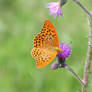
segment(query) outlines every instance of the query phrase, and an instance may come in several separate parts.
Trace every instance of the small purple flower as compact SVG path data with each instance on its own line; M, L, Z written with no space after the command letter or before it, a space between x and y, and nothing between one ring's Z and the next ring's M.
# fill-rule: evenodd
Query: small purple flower
M59 66L58 62L54 62L51 66L51 69L54 70L58 68Z
M61 67L65 67L66 64L65 63L66 59L71 55L72 51L72 47L67 44L63 43L61 44L59 44L59 48L61 48L63 52L60 53L60 51L57 55L58 61L55 61L51 66L52 71L53 70L57 69Z
M61 44L59 44L59 48L60 48L64 51L62 53L58 53L57 56L59 58L65 59L69 57L71 55L72 49L71 51L72 47L67 44L63 43Z
M52 2L48 4L46 8L49 8L50 10L50 14L56 16L54 17L58 16L62 16L63 15L60 7L60 3L58 2Z

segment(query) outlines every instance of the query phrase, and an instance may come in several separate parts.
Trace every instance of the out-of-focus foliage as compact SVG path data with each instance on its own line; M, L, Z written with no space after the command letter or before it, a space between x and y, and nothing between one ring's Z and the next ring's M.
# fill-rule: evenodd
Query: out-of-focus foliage
M88 24L88 18L87 16L82 9L71 0L68 0L68 3L64 5L62 10L63 12L63 17L62 17L58 19L54 19L53 16L49 16L48 11L49 10L45 8L46 3L51 2L51 0L0 0L0 92L76 92L81 89L81 86L71 73L63 69L52 71L50 68L51 63L47 66L41 69L37 69L35 65L35 61L30 54L30 52L33 46L33 39L36 34L41 31L41 29L45 20L48 19L53 23L57 31L57 33L59 37L60 42L64 41L70 43L72 40L72 54L70 58L68 59L66 63L70 65L82 78L83 76L83 71L86 55L87 50L88 32L89 29ZM92 0L80 0L90 11L92 8ZM89 83L88 88L88 92L92 92L92 79ZM55 61L56 59L52 60ZM89 75L92 76L92 74Z

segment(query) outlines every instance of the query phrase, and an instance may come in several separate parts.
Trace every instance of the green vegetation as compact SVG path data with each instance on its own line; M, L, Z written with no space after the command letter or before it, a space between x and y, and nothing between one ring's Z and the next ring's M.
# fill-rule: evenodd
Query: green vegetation
M33 46L33 39L36 34L41 31L41 29L45 20L48 19L53 23L57 31L57 33L59 37L60 42L64 41L70 43L72 40L72 53L71 57L65 62L68 64L82 77L83 77L83 71L86 55L87 50L88 32L89 29L88 24L87 16L83 10L71 0L68 0L68 3L62 7L63 15L63 16L58 19L54 19L53 16L48 15L48 9L45 8L46 3L51 2L51 0L0 0L0 92L76 92L80 90L81 90L81 86L71 73L63 69L56 70L54 71L50 69L50 67L51 63L47 66L41 69L37 69L35 65L35 61L30 54L30 52ZM90 11L92 8L92 0L85 0L87 1L80 0ZM92 92L92 80L90 81L89 82L88 88L88 92ZM53 62L57 59L55 59L52 62ZM92 74L89 75L92 76Z

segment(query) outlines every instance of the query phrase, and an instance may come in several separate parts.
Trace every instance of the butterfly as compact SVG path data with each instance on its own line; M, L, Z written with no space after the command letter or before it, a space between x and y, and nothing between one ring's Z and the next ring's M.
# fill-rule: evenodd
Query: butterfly
M40 33L38 33L35 37L33 41L33 48L31 52L32 57L36 60L36 67L39 68L43 67L49 64L56 56L58 52L62 52L62 51L59 47L59 43L58 36L56 32L55 28L52 23L48 20L46 20Z

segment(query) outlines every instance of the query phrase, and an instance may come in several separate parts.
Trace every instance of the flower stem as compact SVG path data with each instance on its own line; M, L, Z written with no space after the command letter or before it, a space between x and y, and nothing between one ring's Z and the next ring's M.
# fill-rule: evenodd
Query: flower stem
M65 66L64 68L71 72L72 72L73 75L78 79L82 86L83 84L84 86L84 82L83 81L79 76L70 66L66 65Z
M85 12L86 13L87 13L89 17L90 27L88 39L88 48L87 55L85 63L84 72L84 76L83 80L84 84L82 88L82 92L87 92L87 88L89 76L90 68L92 61L92 13L88 11L88 9L83 6L78 0L72 0L81 7Z
M72 0L81 7L90 17L91 14L88 10L88 9L83 6L78 0Z
M60 6L62 6L67 3L67 0L59 0L60 4Z
M89 36L88 36L88 51L87 51L87 57L86 56L85 67L84 67L84 77L83 80L79 76L76 72L73 71L73 69L67 65L64 67L63 68L67 69L69 71L72 72L73 75L79 80L82 86L82 92L87 92L87 85L88 85L89 73L90 72L90 67L92 62L92 13L88 11L88 9L84 7L84 5L82 5L78 0L73 0L76 4L79 5L79 7L81 7L84 11L89 16L89 22L90 22L90 30L89 30ZM64 0L60 0L60 1L64 1ZM65 1L66 1L66 0Z
M92 61L92 45L91 47L92 43L92 15L90 12L91 15L89 16L90 28L89 33L88 44L88 48L87 57L85 62L84 73L84 82L85 84L82 89L82 92L87 92L86 88L88 84L88 80L89 76L90 68Z

